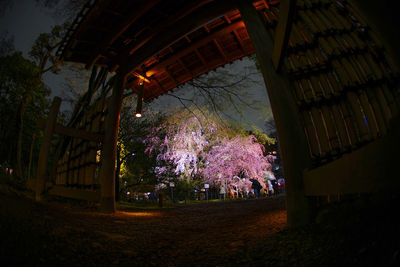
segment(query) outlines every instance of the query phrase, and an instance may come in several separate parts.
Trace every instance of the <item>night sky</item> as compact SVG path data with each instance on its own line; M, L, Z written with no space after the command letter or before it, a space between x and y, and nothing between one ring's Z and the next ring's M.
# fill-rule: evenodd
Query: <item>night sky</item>
M29 56L29 52L35 40L40 33L51 31L52 26L62 22L61 21L57 21L50 15L49 11L40 8L36 6L35 1L31 0L18 0L13 3L11 9L7 10L3 17L0 17L0 32L7 31L14 39L15 50L23 52L23 55L28 58ZM44 81L52 90L52 97L61 95L63 89L64 79L57 75L50 73L46 73L44 76ZM61 110L66 110L70 108L68 104L64 103Z
M34 0L19 0L14 2L12 8L5 13L4 16L0 18L0 31L7 31L14 36L14 42L16 50L22 51L26 57L37 36L42 32L50 31L51 28L56 22L50 15L36 6Z

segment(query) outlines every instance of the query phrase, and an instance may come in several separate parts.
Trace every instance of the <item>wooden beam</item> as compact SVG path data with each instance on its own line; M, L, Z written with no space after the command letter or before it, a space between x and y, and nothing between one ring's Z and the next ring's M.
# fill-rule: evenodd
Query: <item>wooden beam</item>
M44 189L46 180L46 172L48 164L48 158L50 150L51 144L51 140L53 135L56 122L59 110L61 103L61 98L55 97L53 101L47 121L45 126L43 135L43 139L39 154L37 174L36 177L36 188L35 197L36 201L41 201L41 195Z
M69 127L66 127L58 123L56 123L54 127L54 133L68 136L80 139L91 141L100 142L102 141L104 136L100 134L89 132L85 130L77 129ZM37 122L37 128L40 129L44 130L46 125L46 121L43 119L39 119Z
M296 0L281 0L280 5L279 19L278 24L276 30L273 50L272 55L272 59L275 69L279 71L284 55L284 54L288 44L292 26L295 12Z
M197 49L205 45L210 42L215 40L218 36L222 34L226 34L235 30L235 29L242 28L244 27L244 23L241 21L239 21L229 25L228 26L210 34L205 38L202 39L196 42L192 42L188 47L180 51L168 58L151 67L146 73L146 76L150 77L153 74L163 69L167 66L171 64L176 61L177 58L181 58L186 55L192 52L196 52ZM227 57L224 55L223 53L224 57ZM202 62L205 63L205 61Z
M141 47L130 56L121 58L114 64L119 64L123 70L124 73L129 73L135 69L146 60L160 51L186 35L218 17L221 16L236 8L234 2L229 0L222 0L218 1L214 1L202 6L194 11L190 15L186 16L160 33L149 41L146 46Z
M130 73L134 76L135 76L140 79L147 83L148 83L152 82L146 77L145 78L145 74L137 72L132 72L134 73Z
M230 18L226 15L224 15L224 17L228 24L231 24L231 22Z
M270 8L266 0L262 0L263 4L264 4L265 8L270 9Z
M119 37L136 21L141 17L149 10L155 6L161 0L151 0L146 2L142 5L138 6L137 8L133 10L123 23L114 28L118 29L109 35L104 37L104 41L98 46L96 50L91 56L86 66L87 69L90 69L96 62L99 57L104 54L108 47Z

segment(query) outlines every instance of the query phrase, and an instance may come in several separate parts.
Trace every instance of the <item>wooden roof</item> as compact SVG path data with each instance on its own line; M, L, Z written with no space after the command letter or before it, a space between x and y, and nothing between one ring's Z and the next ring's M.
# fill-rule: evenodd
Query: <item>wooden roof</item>
M130 73L127 77L127 86L137 92L137 77L143 76L147 77L149 82L145 86L144 101L149 101L186 82L202 74L255 52L239 13L235 8L233 0L175 0L171 1L149 0L92 0L87 3L77 17L58 52L65 61L71 61L85 64L89 68L95 65L108 66L111 71L117 70L123 73ZM253 5L259 10L264 9L269 5L264 1L257 1ZM268 1L270 5L276 5L280 1Z

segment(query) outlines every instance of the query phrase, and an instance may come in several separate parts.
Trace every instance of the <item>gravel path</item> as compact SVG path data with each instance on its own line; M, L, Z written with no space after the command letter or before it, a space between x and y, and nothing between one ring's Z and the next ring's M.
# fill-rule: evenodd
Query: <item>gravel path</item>
M67 202L51 201L36 203L21 193L0 192L0 254L2 266L28 265L33 266L151 266L156 265L165 266L374 266L394 265L400 262L399 224L390 218L385 219L381 216L376 220L369 217L370 224L363 222L366 218L361 215L334 226L327 224L317 224L294 230L286 230L286 215L284 197L255 200L209 203L181 206L176 208L151 211L136 210L122 211L112 215L101 214L92 208L84 208ZM379 227L384 222L385 228Z

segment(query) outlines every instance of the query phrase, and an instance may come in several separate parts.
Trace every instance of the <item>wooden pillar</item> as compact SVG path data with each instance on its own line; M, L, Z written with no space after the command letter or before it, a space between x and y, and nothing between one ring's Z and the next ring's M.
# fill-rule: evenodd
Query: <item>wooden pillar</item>
M304 188L302 171L311 166L311 159L308 150L307 140L301 122L300 113L290 90L289 78L283 73L276 72L272 61L273 41L270 37L262 20L251 1L245 0L236 0L238 8L240 12L258 59L269 97L274 118L276 124L284 171L287 187L287 193L286 197L287 207L287 222L289 227L301 226L311 222L311 204L304 194Z
M49 115L46 122L43 135L43 142L40 149L39 156L37 173L36 180L36 192L35 197L36 201L41 201L41 195L45 187L46 179L46 172L48 164L48 157L51 145L51 140L54 130L59 110L61 103L61 98L55 97L52 104Z
M115 81L109 106L105 121L105 132L102 155L102 164L100 176L101 190L101 210L104 212L108 212L112 213L115 212L115 169L117 146L118 132L123 95L124 88L125 76L120 74L117 74Z

